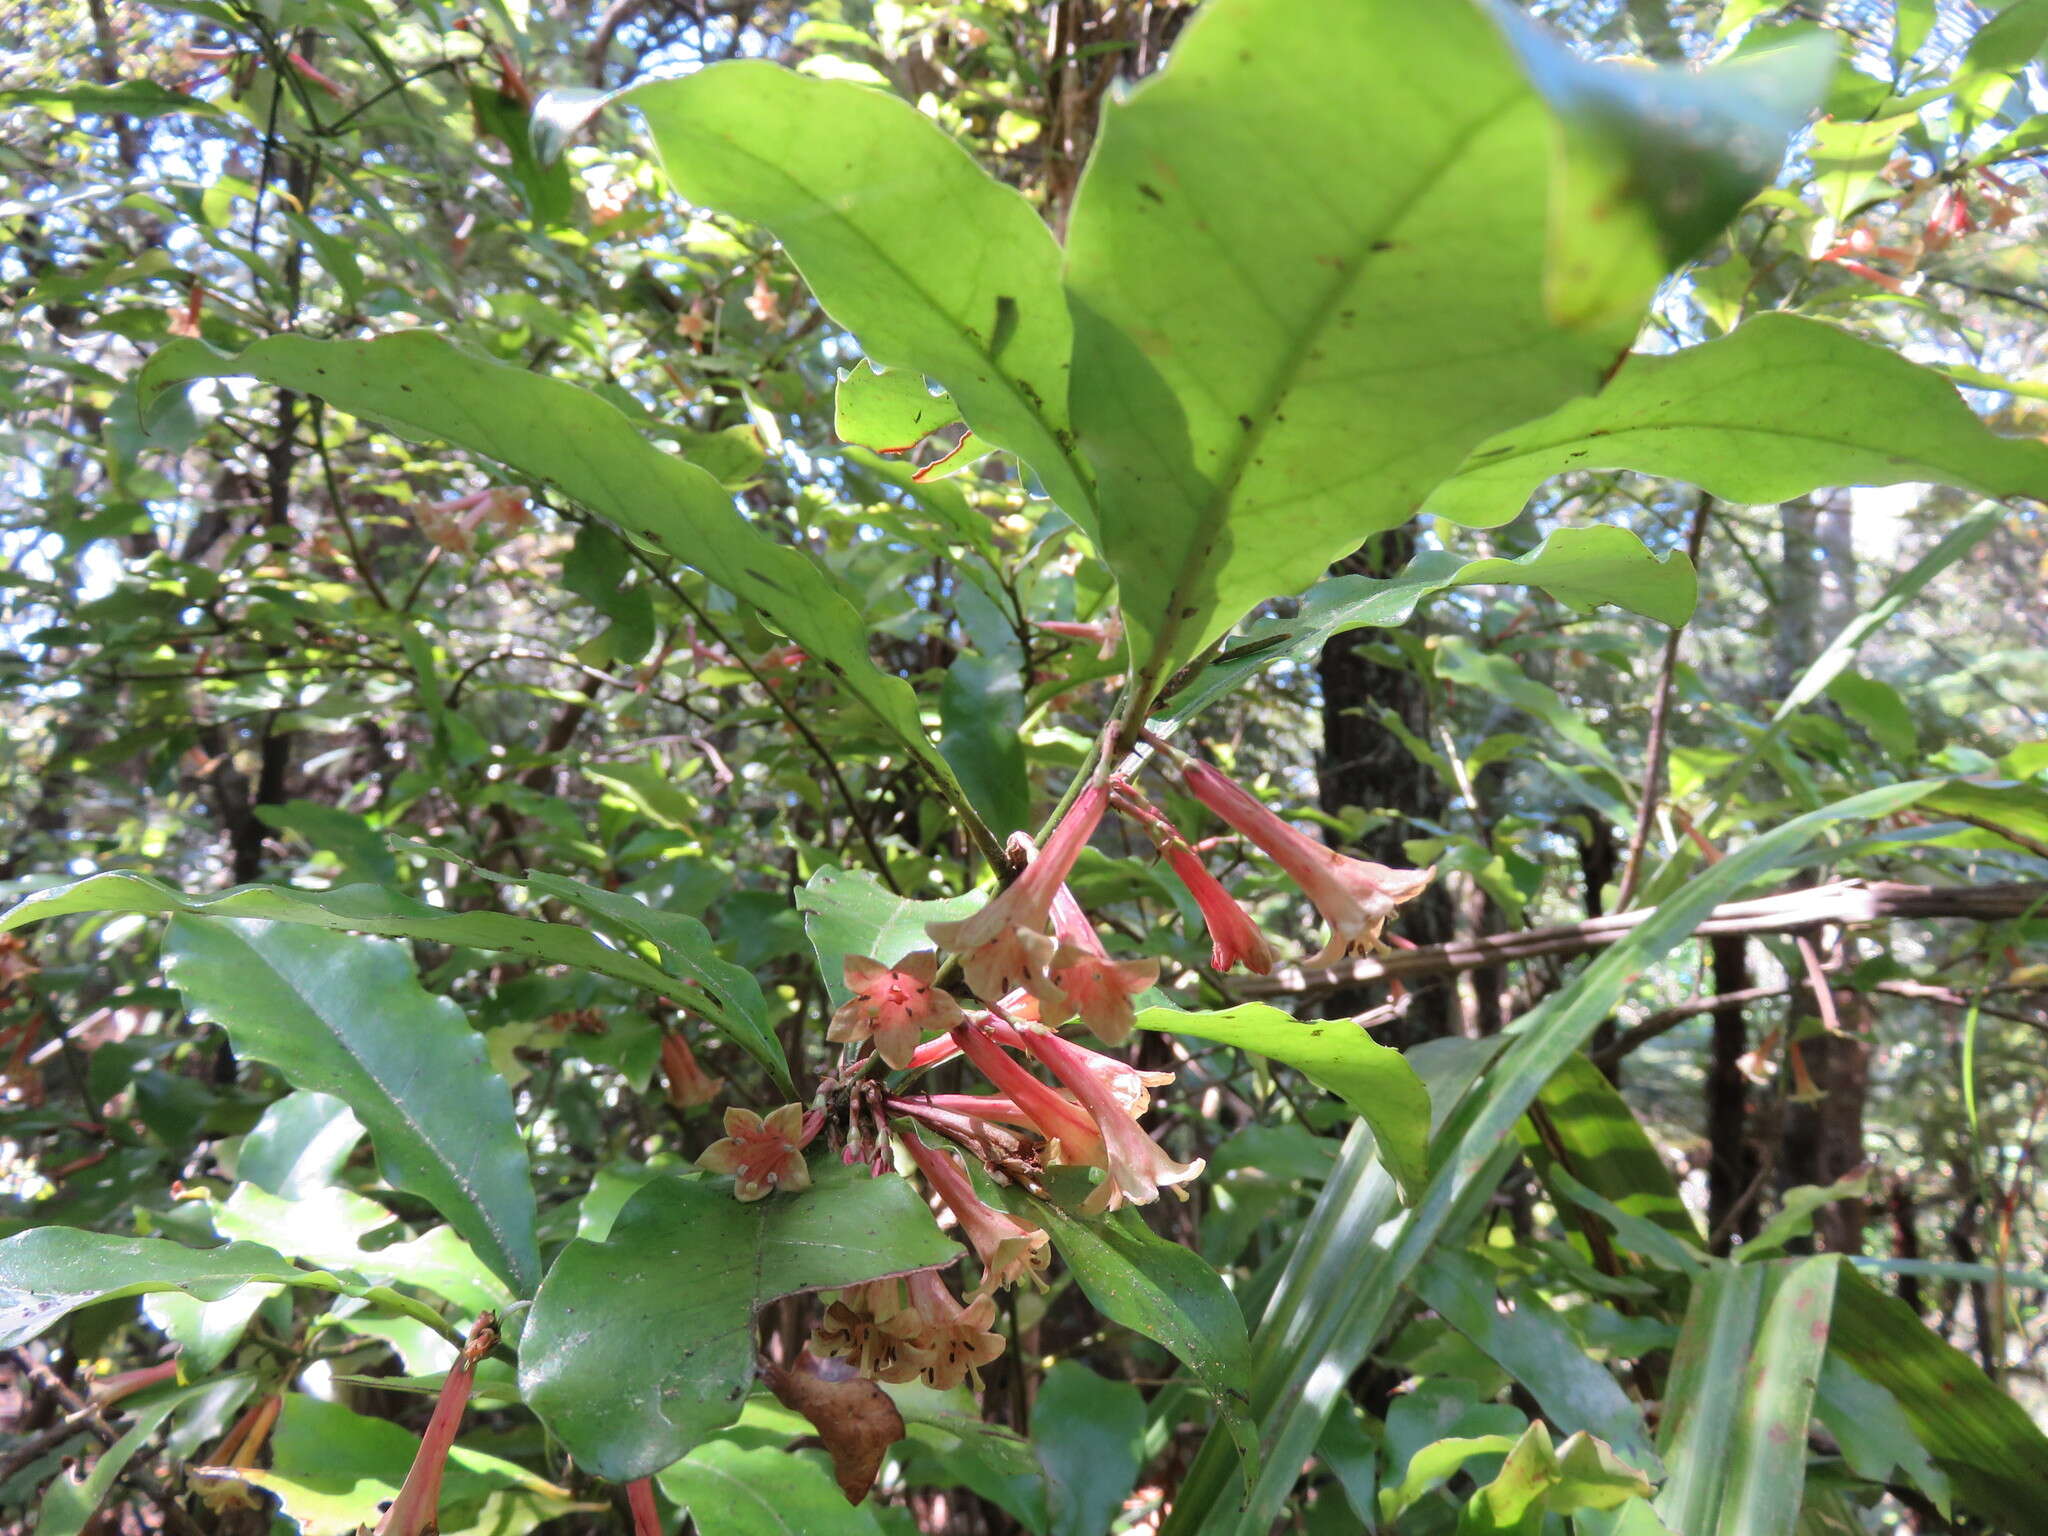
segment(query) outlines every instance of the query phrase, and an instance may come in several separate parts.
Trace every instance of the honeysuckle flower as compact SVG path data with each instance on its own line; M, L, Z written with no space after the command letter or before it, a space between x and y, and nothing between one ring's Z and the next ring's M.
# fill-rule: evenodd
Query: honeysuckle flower
M725 1079L711 1077L700 1065L683 1037L674 1033L664 1033L660 1048L660 1062L666 1083L668 1101L678 1109L687 1109L709 1103L723 1090Z
M1144 1072L1119 1059L1076 1045L1077 1049L1132 1116L1141 1115L1150 1108L1149 1088L1171 1084L1176 1078L1172 1072ZM1008 1099L959 1095L932 1095L933 1103L954 1102L964 1109L976 1104L988 1105L985 1116L1015 1124L1029 1124L1028 1118L1011 1118L1023 1115ZM997 1043L1015 1050L1026 1050L1024 1031L1001 1019L977 1019L978 1026ZM913 1066L931 1066L960 1053L960 1048L950 1033L926 1043L915 1056Z
M990 1328L996 1315L993 1297L983 1294L963 1305L950 1292L934 1270L923 1270L906 1277L912 1305L925 1325L918 1342L931 1356L919 1373L926 1385L948 1391L969 1378L977 1390L982 1386L978 1370L1004 1353L1006 1340Z
M1276 961L1271 946L1252 919L1206 867L1189 842L1163 813L1139 797L1120 795L1117 803L1133 811L1158 850L1195 901L1212 943L1211 967L1225 973L1240 963L1253 974L1268 975Z
M725 1110L723 1126L727 1136L706 1149L696 1160L697 1167L735 1177L734 1196L741 1202L754 1202L777 1190L796 1192L809 1188L810 1174L801 1149L816 1131L808 1125L801 1104L782 1105L765 1117L738 1105Z
M1049 1032L1026 1033L1027 1046L1072 1093L1097 1126L1106 1154L1102 1165L1109 1175L1083 1205L1084 1211L1116 1209L1124 1202L1150 1203L1163 1188L1177 1188L1201 1175L1206 1160L1182 1164L1171 1158L1142 1128L1086 1060L1083 1049Z
M976 915L960 921L927 924L927 933L942 949L957 954L970 989L984 1001L995 1001L1020 987L1048 1001L1057 1001L1057 991L1045 973L1058 945L1044 932L1054 897L1099 823L1108 799L1106 787L1098 784L1083 790L1039 853L1009 887L996 895Z
M1204 763L1189 761L1181 766L1188 789L1223 820L1271 856L1313 902L1331 928L1330 937L1323 949L1304 963L1313 966L1332 965L1345 958L1370 956L1379 948L1382 928L1399 907L1419 896L1432 881L1435 869L1413 870L1399 869L1340 854L1314 837L1297 831L1229 778Z
M913 1135L903 1140L913 1160L959 1224L983 1267L981 1295L1028 1278L1042 1290L1046 1286L1041 1276L1049 1261L1049 1233L996 1210L980 1199L964 1168L949 1152L926 1145Z
M843 967L844 984L855 994L834 1012L826 1039L838 1043L853 1043L872 1038L877 1052L890 1067L900 1070L909 1066L924 1031L949 1029L964 1016L951 994L933 985L939 958L932 950L906 956L892 967L865 956L847 955Z
M476 1367L497 1343L495 1315L487 1311L479 1317L447 1377L413 1463L398 1494L386 1510L375 1531L375 1536L430 1536L437 1531L441 1487L447 1459L456 1437L471 1394Z
M898 1280L885 1279L843 1289L812 1333L808 1347L815 1356L844 1358L868 1379L900 1384L914 1379L932 1358L932 1351L921 1339L927 1325L919 1312L904 1305Z
M1158 959L1111 960L1072 894L1062 884L1051 907L1055 933L1060 942L1048 966L1048 977L1059 992L1066 1010L1078 1014L1084 1024L1107 1045L1121 1045L1136 1025L1133 998L1158 982ZM1041 1024L1062 1023L1066 1014L1049 1008L1041 997L1038 1013Z
M1079 1104L1061 1095L1030 1072L975 1024L962 1024L951 1035L970 1060L1047 1141L1047 1161L1107 1167L1107 1150L1094 1121Z

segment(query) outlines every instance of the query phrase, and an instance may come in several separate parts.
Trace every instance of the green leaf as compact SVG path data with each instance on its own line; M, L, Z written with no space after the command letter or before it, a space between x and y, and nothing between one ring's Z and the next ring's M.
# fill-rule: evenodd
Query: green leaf
M1867 1378L1888 1390L1939 1467L1951 1479L1957 1502L1996 1528L2029 1529L2048 1505L2048 1437L2019 1404L1990 1380L1977 1364L1937 1335L1906 1305L1853 1272L1843 1275L1837 1287L1830 1350Z
M1184 1012L1163 1008L1144 1009L1136 1018L1140 1028L1194 1036L1247 1050L1297 1068L1318 1085L1338 1096L1370 1126L1382 1158L1411 1198L1427 1182L1431 1106L1427 1090L1400 1053L1377 1042L1349 1020L1302 1021L1266 1004L1248 1004L1211 1012Z
M1865 1167L1847 1175L1828 1186L1798 1186L1784 1192L1778 1210L1752 1240L1746 1241L1736 1255L1738 1262L1756 1262L1779 1255L1786 1245L1810 1232L1814 1215L1829 1204L1842 1199L1866 1199L1870 1193L1872 1169Z
M0 1349L30 1340L76 1309L106 1300L163 1292L178 1292L206 1301L219 1301L250 1282L303 1286L351 1295L370 1296L439 1328L440 1320L432 1310L379 1287L367 1287L335 1275L298 1269L272 1250L253 1243L233 1243L221 1248L195 1249L161 1238L128 1238L58 1226L33 1228L0 1241Z
M935 947L925 931L926 923L962 920L981 908L987 898L974 893L924 902L889 892L867 871L847 871L828 865L819 868L795 897L803 913L806 933L817 955L821 974L835 1008L850 997L843 980L843 961L847 955L863 955L891 965L910 953Z
M321 341L294 335L274 335L229 358L194 340L173 341L153 354L136 380L145 419L153 418L169 395L194 378L252 377L322 399L343 410L375 419L410 441L440 441L483 454L599 513L631 535L707 576L755 607L859 699L947 791L957 791L949 769L923 730L914 693L905 681L880 671L868 654L868 625L832 579L806 555L767 536L736 510L730 493L704 470L653 445L620 411L585 389L469 353L440 336L415 330L366 341Z
M1378 1497L1381 1524L1390 1524L1426 1494L1446 1482L1474 1458L1507 1454L1518 1442L1506 1434L1443 1438L1419 1449L1409 1459L1400 1483L1381 1490Z
M1242 1311L1214 1268L1195 1253L1154 1233L1132 1208L1101 1216L1080 1216L1077 1208L1087 1193L1085 1181L1069 1176L1052 1181L1053 1200L1010 1195L1011 1209L1045 1227L1080 1288L1099 1313L1165 1347L1188 1368L1210 1396L1248 1467L1253 1457L1254 1433L1245 1412L1249 1349Z
M392 1226L397 1218L377 1202L350 1191L329 1186L291 1200L279 1197L251 1183L241 1183L214 1210L214 1225L224 1239L262 1243L289 1258L383 1283L421 1287L453 1302L471 1317L487 1309L502 1311L514 1298L450 1227L437 1227L425 1234L372 1248L365 1245L370 1235Z
M910 452L931 433L960 419L949 396L932 394L922 374L902 367L879 372L865 358L852 369L839 371L835 396L835 434L844 442L894 456Z
M723 1180L660 1176L639 1189L619 1212L604 1243L574 1240L555 1261L534 1302L521 1343L520 1382L525 1400L586 1469L617 1482L649 1475L677 1460L737 1417L755 1373L754 1317L760 1307L784 1295L852 1285L875 1277L950 1264L959 1254L907 1181L833 1163L814 1167L811 1190L741 1205Z
M99 1454L90 1472L79 1478L68 1465L45 1489L35 1521L36 1536L80 1536L124 1469L146 1445L173 1411L195 1397L214 1388L215 1383L208 1381L151 1397L147 1401L125 1405L135 1422L111 1445Z
M1834 40L1818 33L1702 71L1685 65L1649 69L1590 65L1553 32L1509 7L1496 12L1534 82L1552 108L1556 122L1544 289L1552 320L1572 328L1634 326L1665 276L1699 254L1757 191L1770 185L1784 157L1786 144L1824 94L1834 67Z
M1301 589L1370 534L1400 525L1480 440L1593 388L1633 332L1641 294L1625 315L1579 329L1550 313L1547 200L1553 117L1488 9L1469 4L1225 2L1199 12L1161 71L1108 110L1070 219L1068 275L1076 322L1074 417L1100 485L1104 550L1119 580L1142 693L1223 633L1258 600ZM1719 225L1755 188L1752 170L1714 186L1687 214ZM1648 270L1668 247L1653 201L1647 221L1615 209L1619 239L1656 242L1628 271ZM1593 88L1547 44L1545 82L1571 90L1565 117L1580 121ZM1596 106L1639 127L1632 87L1613 86ZM1672 181L1703 191L1696 165L1672 165Z
M1543 1515L1613 1508L1651 1493L1650 1478L1617 1457L1611 1448L1584 1432L1571 1434L1561 1447L1553 1447L1546 1424L1536 1420L1511 1449L1498 1475L1470 1499L1457 1528L1458 1536L1490 1536L1511 1532L1539 1536L1544 1527Z
M923 374L943 386L979 437L1015 453L1036 471L1050 496L1084 529L1094 523L1092 488L1074 449L1066 415L1072 335L1054 238L1024 198L986 173L930 119L901 99L853 83L808 77L765 62L737 61L633 88L617 97L642 111L666 172L682 198L758 223L781 241L826 312L855 335L874 364Z
M1727 1484L1722 1496L1716 1536L1776 1536L1792 1527L1800 1512L1807 1471L1806 1439L1814 1395L1826 1349L1838 1278L1845 1269L1838 1255L1823 1255L1777 1267L1745 1384L1744 1400L1729 1461L1718 1469Z
M1614 1447L1622 1457L1656 1472L1660 1470L1641 1408L1627 1396L1602 1364L1591 1358L1561 1318L1542 1305L1525 1303L1504 1311L1499 1307L1492 1277L1480 1261L1467 1253L1443 1252L1421 1268L1412 1283L1421 1300L1530 1391L1548 1419L1568 1435L1587 1430Z
M728 1441L710 1441L659 1474L662 1491L688 1514L699 1536L881 1536L882 1528L870 1505L850 1506L820 1460L775 1448L744 1449Z
M554 897L577 907L655 947L665 970L697 984L675 999L696 1009L707 996L717 1004L709 1013L726 1021L728 1032L768 1067L778 1083L792 1092L787 1066L768 1022L766 1001L755 975L719 955L705 925L689 915L655 907L626 892L611 891L584 881L531 871L523 883L537 895Z
M2015 79L2048 45L2048 0L2014 0L1977 29L1949 85L1960 116L1972 126L1990 116L2014 85Z
M1682 550L1655 556L1632 532L1605 525L1554 530L1534 551L1512 559L1470 559L1449 550L1423 551L1393 578L1342 576L1320 581L1307 590L1293 615L1261 621L1168 701L1167 719L1187 719L1254 675L1283 660L1299 664L1313 660L1333 636L1361 627L1391 628L1406 624L1423 601L1441 591L1472 585L1523 585L1544 590L1579 612L1608 603L1674 626L1687 622L1697 601L1697 573Z
M1376 1344L1407 1278L1438 1243L1455 1239L1479 1219L1515 1155L1515 1124L1558 1070L1591 1037L1635 978L1688 936L1713 906L1803 855L1812 840L1841 821L1891 815L1935 787L1922 780L1868 791L1784 822L1750 841L1683 885L1622 942L1595 959L1567 986L1519 1020L1512 1038L1441 1132L1431 1154L1434 1171L1421 1201L1405 1213L1395 1209L1393 1180L1352 1139L1297 1238L1300 1255L1262 1319L1249 1398L1259 1423L1266 1475L1256 1480L1235 1529L1262 1533L1276 1517L1303 1461L1312 1451L1339 1388ZM1227 1452L1213 1435L1184 1480L1179 1510L1206 1511L1228 1498L1232 1471ZM1181 1536L1193 1515L1168 1521L1168 1536Z
M1576 1055L1564 1064L1542 1090L1517 1132L1539 1177L1556 1183L1567 1199L1582 1202L1590 1194L1619 1213L1609 1219L1626 1241L1645 1224L1664 1235L1640 1234L1637 1251L1685 1270L1704 1249L1704 1238L1667 1165L1623 1096L1590 1060Z
M36 106L68 116L120 114L145 117L188 112L197 116L218 116L221 109L213 103L169 88L150 80L133 80L113 84L79 85L63 89L31 88L0 91L0 111L19 106Z
M324 1094L294 1091L267 1106L257 1124L243 1139L234 1164L239 1177L283 1199L297 1199L331 1185L364 1134L364 1129L343 1100Z
M1911 760L1919 750L1919 734L1911 712L1899 692L1888 683L1845 671L1826 685L1826 696L1869 734L1878 747L1893 758Z
M1815 1417L1834 1437L1850 1470L1868 1482L1890 1483L1899 1472L1925 1492L1945 1520L1951 1515L1952 1497L1949 1481L1935 1463L1891 1393L1850 1366L1833 1350L1824 1363L1815 1397Z
M1733 1387L1750 1363L1767 1270L1716 1260L1695 1279L1667 1382L1658 1446L1669 1475L1655 1502L1658 1514L1675 1529L1687 1533L1713 1531L1718 1516L1743 1398Z
M211 896L189 896L146 876L110 871L34 894L0 915L0 933L31 922L84 912L182 913L219 918L253 918L514 953L533 963L565 965L601 974L690 1005L786 1082L787 1067L778 1044L761 1024L730 1014L718 999L686 985L691 969L673 975L630 951L609 947L584 928L486 911L454 914L383 888L361 885L316 892L262 885L240 886Z
M940 692L941 748L969 799L999 837L1026 829L1031 810L1031 794L1021 730L1025 714L1024 679L1015 660L963 652L949 665Z
M274 1493L301 1536L350 1536L376 1523L383 1504L395 1497L419 1448L419 1438L397 1423L356 1413L342 1404L293 1393L286 1396L271 1441L271 1466L236 1470L237 1478ZM450 1452L442 1485L440 1529L450 1536L462 1536L470 1516L491 1499L509 1500L514 1508L498 1508L502 1518L487 1524L509 1536L516 1536L542 1519L603 1506L572 1502L566 1492L511 1462L457 1444Z
M174 918L164 940L164 972L193 1012L221 1024L242 1056L271 1064L294 1086L344 1099L369 1132L387 1183L427 1200L518 1295L530 1295L539 1277L534 1198L524 1146L504 1081L488 1068L483 1044L458 1006L421 988L404 945L281 923L183 916Z
M1096 1536L1111 1529L1144 1462L1145 1403L1138 1389L1127 1382L1106 1380L1076 1360L1062 1360L1045 1374L1032 1407L1031 1443L1045 1475L1052 1536Z
M343 865L342 883L395 884L397 879L396 860L381 836L360 815L308 801L296 800L280 805L256 805L253 813L268 826L298 835L313 847L335 855Z
M1723 338L1669 354L1634 354L1601 392L1490 438L1473 450L1456 476L1434 490L1424 510L1454 522L1483 526L1511 520L1545 479L1568 470L1626 469L1691 483L1724 500L1754 504L1781 502L1826 487L1932 481L1995 498L2019 495L2048 500L2048 443L1993 434L1971 411L1945 376L1825 322L1786 314L1765 314Z

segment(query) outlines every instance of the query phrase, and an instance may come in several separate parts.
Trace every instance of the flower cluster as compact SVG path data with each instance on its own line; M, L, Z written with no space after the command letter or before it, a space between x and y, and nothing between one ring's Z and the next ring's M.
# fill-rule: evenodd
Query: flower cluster
M1123 778L1104 775L1082 789L1039 851L1020 837L1010 845L1023 865L1011 882L968 918L926 925L936 948L889 961L849 954L842 970L847 999L833 1014L828 1039L871 1051L892 1070L918 1072L960 1055L988 1081L993 1093L891 1094L870 1081L857 1096L874 1121L874 1136L857 1130L843 1156L887 1171L896 1141L977 1257L981 1281L963 1302L933 1270L880 1279L840 1291L809 1342L814 1355L841 1358L869 1380L955 1386L1001 1355L1005 1342L993 1330L995 1291L1026 1281L1042 1286L1051 1241L1046 1230L988 1205L978 1193L970 1164L924 1138L931 1133L962 1148L999 1180L1041 1190L1045 1169L1069 1165L1101 1174L1080 1209L1089 1215L1154 1201L1168 1189L1183 1198L1205 1163L1176 1161L1140 1124L1155 1089L1173 1081L1173 1073L1148 1073L1061 1035L1057 1029L1075 1018L1103 1044L1122 1046L1136 1027L1136 1002L1160 977L1158 959L1113 959L1066 881L1110 810L1136 821L1186 887L1209 932L1212 968L1268 973L1276 963L1272 946L1169 818ZM1434 871L1396 869L1343 855L1293 828L1218 770L1167 752L1190 795L1279 865L1319 909L1331 933L1312 965L1373 953L1388 919L1427 887ZM699 1157L700 1166L735 1176L734 1194L743 1201L809 1187L802 1150L823 1121L792 1103L763 1118L741 1108L726 1111L726 1137ZM941 986L940 952L952 954L975 1008ZM695 1068L678 1054L668 1065L672 1089Z

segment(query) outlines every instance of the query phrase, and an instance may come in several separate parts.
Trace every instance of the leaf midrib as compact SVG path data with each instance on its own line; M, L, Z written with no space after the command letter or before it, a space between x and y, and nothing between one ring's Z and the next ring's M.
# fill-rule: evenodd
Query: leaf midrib
M519 1256L513 1252L509 1237L470 1179L463 1176L407 1104L400 1100L386 1080L371 1068L361 1053L351 1047L345 1030L306 995L267 952L244 939L244 945L261 959L266 968L299 1000L384 1097L384 1102L398 1112L403 1122L470 1203L494 1241L499 1258L514 1281L515 1290L523 1289L527 1282ZM281 1060L272 1062L282 1070L287 1064Z
M1181 566L1169 590L1166 612L1143 670L1143 687L1156 686L1161 664L1187 623L1180 615L1189 604L1187 595L1202 575L1202 566L1236 498L1246 472L1276 420L1279 409L1297 386L1300 374L1336 309L1365 275L1372 244L1399 228L1442 177L1446 167L1461 159L1474 140L1529 97L1526 87L1514 88L1495 105L1471 119L1431 164L1428 173L1414 178L1413 190L1358 234L1336 279L1324 289L1307 325L1298 332L1252 416L1252 426L1240 434L1210 497L1196 511L1195 526L1185 543Z
M1017 405L1038 427L1087 499L1090 519L1100 523L1092 479L1019 383L994 354L917 279L881 245L857 225L834 210L830 222L846 231L952 330L966 350L981 359ZM750 151L731 134L719 130L713 133L729 150L819 207L833 208L833 197L820 193L781 166Z

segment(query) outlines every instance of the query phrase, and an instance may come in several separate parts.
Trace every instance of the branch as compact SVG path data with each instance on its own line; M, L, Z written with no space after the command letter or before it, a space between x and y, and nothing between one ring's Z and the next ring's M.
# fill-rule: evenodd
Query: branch
M1971 887L1933 887L1845 879L1820 886L1716 906L1694 931L1698 935L1803 932L1828 924L1853 925L1916 918L1948 917L1988 921L2020 917L2048 900L2048 882L1991 884ZM1585 954L1618 943L1649 918L1654 908L1610 915L1576 924L1458 940L1312 970L1284 966L1268 977L1240 980L1237 991L1247 1000L1308 995L1375 981L1461 972L1543 957Z

